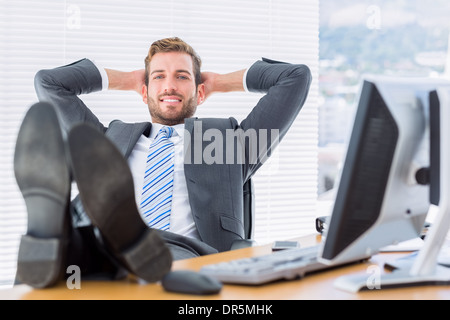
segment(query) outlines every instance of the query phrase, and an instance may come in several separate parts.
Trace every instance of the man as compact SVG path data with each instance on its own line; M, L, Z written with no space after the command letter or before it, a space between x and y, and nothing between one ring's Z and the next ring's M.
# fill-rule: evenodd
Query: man
M127 72L98 68L91 60L84 59L63 67L38 72L35 79L36 91L41 102L30 109L25 118L18 136L15 158L16 177L28 208L28 230L21 240L18 263L18 279L36 287L52 286L59 278L66 265L79 265L84 276L105 271L109 275L125 270L147 281L158 281L170 268L172 259L182 259L229 250L234 242L244 239L242 187L262 164L274 146L270 143L283 137L297 116L306 99L311 81L310 71L305 65L294 65L267 60L257 61L250 68L227 74L201 73L201 60L190 46L178 38L167 38L153 43L145 60L145 70ZM77 96L106 88L138 91L148 106L152 122L130 124L115 120L106 128ZM194 117L197 106L213 93L245 90L267 93L240 124L234 119L198 119ZM203 135L211 132L215 138L228 136L231 131L233 138L232 146L227 142L211 151L210 143ZM77 183L81 195L69 204L71 176ZM245 138L249 129L256 134L256 142ZM207 150L214 154L214 161L202 158ZM277 132L277 139L264 137L268 132ZM153 154L165 158L154 163ZM227 158L223 162L218 155ZM168 132L171 137L162 136ZM157 171L156 178L151 177Z

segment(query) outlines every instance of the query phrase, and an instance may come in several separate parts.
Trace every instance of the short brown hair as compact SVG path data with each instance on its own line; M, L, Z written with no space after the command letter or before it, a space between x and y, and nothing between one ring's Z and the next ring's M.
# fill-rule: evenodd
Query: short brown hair
M177 37L172 37L159 40L153 42L145 59L145 82L148 86L149 76L149 68L150 62L153 56L158 53L163 52L180 52L189 54L192 58L193 64L193 68L196 86L198 86L201 82L201 59L192 47L181 39Z

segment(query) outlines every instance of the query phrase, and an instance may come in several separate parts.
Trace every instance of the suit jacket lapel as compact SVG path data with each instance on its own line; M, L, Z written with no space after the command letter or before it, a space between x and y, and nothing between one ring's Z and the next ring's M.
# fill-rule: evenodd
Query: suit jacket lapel
M106 134L115 144L124 157L128 158L141 135L145 133L147 136L150 132L151 127L151 123L147 122L130 124L132 123L125 123L121 121L115 121L111 123L106 132Z

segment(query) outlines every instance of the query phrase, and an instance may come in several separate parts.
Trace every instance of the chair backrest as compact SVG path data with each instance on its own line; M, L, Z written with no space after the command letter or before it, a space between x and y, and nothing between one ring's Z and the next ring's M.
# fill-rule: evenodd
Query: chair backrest
M245 235L246 239L253 239L254 234L255 212L255 206L254 187L253 183L250 178L244 185L243 189L244 205L244 223Z

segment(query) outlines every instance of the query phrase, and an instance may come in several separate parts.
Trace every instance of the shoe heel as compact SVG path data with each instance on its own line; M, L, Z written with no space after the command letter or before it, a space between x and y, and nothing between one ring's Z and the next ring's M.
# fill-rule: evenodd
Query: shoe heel
M57 238L64 237L67 232L69 219L66 215L68 210L67 206L68 204L68 200L64 201L46 190L42 189L35 193L31 192L24 193L24 199L28 214L28 225L27 234L33 236L43 238Z
M164 275L168 273L171 269L172 261L172 257L170 252L163 240L159 236L158 234L150 229L148 229L136 244L122 253L122 256L130 270L132 272L137 276L148 282L156 282L162 279ZM149 248L153 248L150 252Z
M36 288L45 288L53 285L62 278L62 263L63 241L59 239L51 238L46 239L33 237L34 236L24 235L21 239L18 256L17 277L20 282L24 283Z

